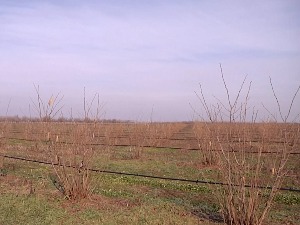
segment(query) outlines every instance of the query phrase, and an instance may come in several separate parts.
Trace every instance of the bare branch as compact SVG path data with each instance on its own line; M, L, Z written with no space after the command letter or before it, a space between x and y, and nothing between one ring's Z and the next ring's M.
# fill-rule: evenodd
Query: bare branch
M227 97L229 105L231 108L231 104L229 91L226 83L225 80L222 67L222 65L220 62L220 67L221 75L223 82L224 86L226 90Z
M294 101L299 91L300 87L300 84L294 95L289 108L287 116L286 115L285 120L286 122L290 114Z
M88 116L89 114L91 109L94 101L97 95L97 94L96 92L92 100L93 101L91 101L87 111Z
M39 118L42 119L42 108L41 104L42 106L42 101L40 95L39 89L39 85L37 86L33 83L35 90L37 95L38 107L36 107L37 110L39 114Z
M299 118L300 114L299 112L292 121L292 123L297 122L295 121Z
M199 112L193 107L191 103L189 103L190 106L193 111L197 116L203 120L204 120L203 116L199 114Z
M274 97L275 97L278 107L279 112L282 120L283 122L287 122L286 121L283 116L281 111L281 107L278 99L273 86L272 82L271 77L269 77L270 83Z
M236 105L238 101L240 94L242 90L247 77L246 75L242 83L237 95L233 105L232 107L233 109ZM251 84L250 85L251 87ZM248 93L249 95L249 92Z
M273 118L276 123L277 121L277 120L274 114L269 111L265 106L263 103L261 103L264 108Z
M199 84L201 96L200 97L196 91L195 92L195 93L197 97L200 101L205 110L208 117L211 122L213 122L212 114L211 111L208 106L206 100L204 96L202 87L200 83Z
M6 111L6 117L7 119L9 108L11 103L11 99L10 97L9 101Z
M221 104L224 109L230 113L230 109L229 109L223 104L221 100L214 95L213 96L219 103L220 104Z
M247 112L247 107L249 99L250 90L251 90L252 81L250 81L250 82L246 96L245 101L244 116L243 120L245 121L246 120Z

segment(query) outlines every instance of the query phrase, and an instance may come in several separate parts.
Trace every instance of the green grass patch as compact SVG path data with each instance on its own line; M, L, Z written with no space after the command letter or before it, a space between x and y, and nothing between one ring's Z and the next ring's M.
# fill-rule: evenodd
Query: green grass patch
M19 224L26 224L30 225L37 224L59 224L63 220L67 213L62 209L57 207L52 204L50 204L44 199L33 196L18 196L11 194L2 194L0 200L0 224L12 225Z
M300 194L285 193L281 193L276 196L275 197L275 202L284 204L289 205L300 205Z
M107 175L103 175L102 177L102 181L112 183L116 185L120 183L124 183L134 185L140 185L149 186L153 188L162 188L166 189L183 191L187 192L206 193L211 193L211 191L207 186L203 186L195 184L187 183L183 183L172 181L168 181L157 179L151 179L140 177L127 176Z

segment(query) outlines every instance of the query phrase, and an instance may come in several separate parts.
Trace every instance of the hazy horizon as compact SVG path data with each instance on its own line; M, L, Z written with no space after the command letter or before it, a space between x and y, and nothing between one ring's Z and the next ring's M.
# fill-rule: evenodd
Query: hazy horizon
M36 99L34 84L40 86L40 93L45 103L53 95L60 93L64 96L62 112L63 117L70 117L72 109L72 117L83 117L83 91L85 87L87 100L91 101L95 93L99 93L101 102L104 106L102 111L103 119L138 120L171 121L187 121L195 118L194 108L202 115L204 111L195 93L199 91L200 82L208 102L215 104L219 100L226 101L226 91L223 85L219 66L220 62L233 100L245 76L248 82L252 81L249 103L250 112L254 104L259 111L259 119L269 118L268 112L262 107L262 103L279 118L276 100L273 95L269 80L271 78L284 114L288 112L289 105L300 83L300 2L295 0L279 1L149 1L122 0L102 1L91 0L83 1L42 1L32 0L24 2L11 0L0 0L0 116L5 116L8 107L8 115L29 116L36 115L32 101ZM291 119L300 112L300 95L294 101Z

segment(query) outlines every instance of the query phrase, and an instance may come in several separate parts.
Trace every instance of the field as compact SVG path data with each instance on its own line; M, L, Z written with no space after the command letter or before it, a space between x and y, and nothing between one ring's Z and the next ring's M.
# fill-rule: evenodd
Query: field
M299 224L300 218L300 157L299 124L259 123L252 124L236 123L203 123L199 122L175 123L156 123L46 122L1 122L0 191L0 224L224 224L221 203L227 190L236 190L235 185L246 193L244 198L257 199L254 213L263 211L263 206L268 203L272 191L276 192L271 202L271 209L263 224ZM275 190L265 187L274 185L299 191ZM226 185L212 184L216 181L225 184L231 183L231 189L226 189ZM228 167L233 178L223 174ZM225 159L231 159L229 168ZM36 160L40 162L25 161L20 159ZM210 181L210 183L192 182L197 181ZM244 190L248 184L250 192ZM254 192L256 197L251 196Z

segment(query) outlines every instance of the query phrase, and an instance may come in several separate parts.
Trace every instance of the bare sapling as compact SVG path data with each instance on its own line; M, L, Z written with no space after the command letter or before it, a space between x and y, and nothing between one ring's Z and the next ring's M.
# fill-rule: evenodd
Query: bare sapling
M135 124L129 124L128 129L129 129L129 133L128 137L129 141L129 146L130 158L135 159L140 159L142 156L143 151L145 147L146 139L146 132L147 130L145 126L147 126L145 124L137 122L133 123Z
M37 97L37 102L33 102L35 108L39 115L41 121L40 125L40 147L43 148L47 156L51 159L53 171L50 175L50 179L55 186L67 199L74 200L78 200L89 197L91 193L91 178L89 169L93 160L94 149L91 144L95 141L97 129L100 128L97 126L100 109L99 95L94 95L98 97L98 102L97 111L95 115L94 123L77 123L71 124L72 128L68 132L68 137L64 137L63 132L59 131L52 120L62 109L61 102L62 99L59 94L51 96L46 105L40 95L39 86L35 86ZM91 110L94 100L89 104L86 110L86 104L85 92L84 94L85 120L89 119L92 114Z
M31 99L32 102L35 109L38 113L38 115L41 121L49 121L53 119L59 112L61 112L63 105L61 104L64 97L59 93L55 95L51 95L51 97L49 98L47 103L45 103L41 96L39 88L39 84L37 87L34 83L34 87L36 92L37 99L36 102Z
M67 144L61 143L60 144L58 136L54 142L52 142L51 151L53 162L52 164L55 174L51 176L52 181L58 189L67 199L74 200L78 200L90 197L92 190L90 170L95 149L91 144L95 143L98 136L99 129L101 129L99 116L103 105L100 104L99 94L95 94L90 104L86 99L85 92L85 87L84 89L84 123L74 124L72 129L69 134L71 138ZM92 110L95 99L97 99L96 113L94 115Z
M93 127L88 125L87 123L82 126L75 126L70 135L72 138L72 142L69 144L61 144L57 143L53 144L52 149L52 155L54 155L53 165L54 175L52 174L50 177L53 183L57 188L67 199L74 200L78 200L89 197L91 193L92 189L91 184L90 169L94 153L94 149L90 144L93 139L93 134L94 132Z
M84 117L84 121L87 122L94 121L99 122L100 120L101 114L103 110L104 104L101 104L100 100L100 96L99 93L95 93L91 101L89 102L86 97L86 91L84 86L84 97L83 101ZM93 115L93 108L95 100L97 101L96 107L95 111L96 111Z
M218 173L222 182L227 184L221 187L211 186L215 193L221 208L222 215L225 223L232 225L261 225L266 220L271 208L274 198L282 184L287 173L287 163L291 152L295 150L300 137L299 128L295 130L293 124L289 124L288 120L294 101L299 90L298 88L292 100L287 116L282 115L281 107L270 79L272 90L276 100L283 124L274 123L271 130L268 122L260 124L256 123L257 112L253 111L252 116L248 114L249 108L249 98L251 87L251 82L249 83L244 95L246 81L245 77L235 97L231 100L231 95L227 86L221 65L220 65L222 80L226 91L227 103L222 103L218 98L216 106L209 106L207 102L200 85L200 94L197 95L206 114L209 122L205 122L202 117L202 123L198 123L199 129L195 130L199 143L199 148L205 151L212 152L218 163ZM272 152L276 151L273 155L273 160L271 164L264 152ZM261 188L265 186L271 187L267 189ZM271 169L266 171L266 167Z

